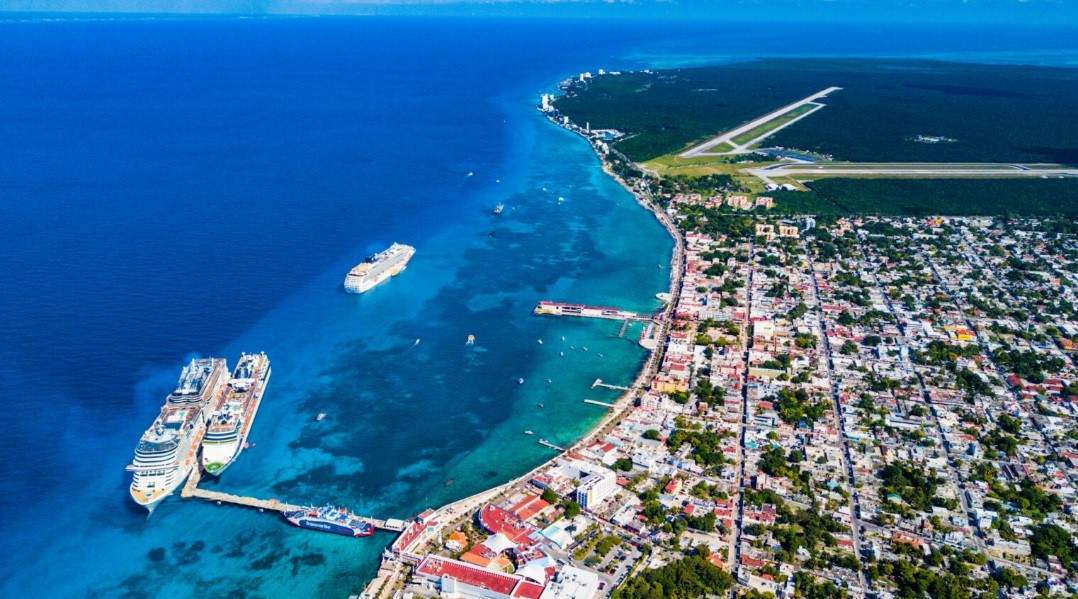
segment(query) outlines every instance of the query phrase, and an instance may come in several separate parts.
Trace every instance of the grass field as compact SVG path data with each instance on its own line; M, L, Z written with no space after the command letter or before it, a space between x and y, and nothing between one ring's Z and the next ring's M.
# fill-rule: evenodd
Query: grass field
M801 105L754 128L733 138L733 142L739 145L743 145L754 140L762 141L762 137L796 119L816 109L820 105L811 103Z

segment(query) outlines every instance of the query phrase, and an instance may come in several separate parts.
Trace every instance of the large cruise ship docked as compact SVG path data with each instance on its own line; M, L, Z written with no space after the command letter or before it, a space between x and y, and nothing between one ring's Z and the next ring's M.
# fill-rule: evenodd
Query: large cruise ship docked
M271 374L270 362L265 353L246 354L241 355L221 399L210 416L202 443L202 466L208 474L219 476L238 456L246 446L247 439Z
M415 252L415 248L406 244L394 243L387 249L369 257L363 262L355 266L346 276L344 282L344 288L350 293L363 293L389 278L398 274L404 270Z
M172 493L184 481L195 465L198 447L205 429L206 407L218 397L228 378L226 360L219 358L193 359L183 368L177 385L166 401L155 421L143 434L136 448L133 462L126 469L134 474L130 487L130 494L134 501L152 511L160 501Z

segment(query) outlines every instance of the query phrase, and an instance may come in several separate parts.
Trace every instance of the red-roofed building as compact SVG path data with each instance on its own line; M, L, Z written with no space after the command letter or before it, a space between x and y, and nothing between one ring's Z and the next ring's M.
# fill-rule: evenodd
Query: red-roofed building
M428 554L416 569L417 574L438 582L443 592L448 592L447 585L458 591L472 588L474 594L485 597L513 599L513 598L538 599L544 590L545 586L518 576L489 570L459 561Z
M538 496L529 495L509 508L509 511L525 522L526 521L545 510L550 504Z
M502 533L516 544L531 544L529 536L536 532L535 528L529 525L514 513L497 506L488 504L479 510L478 519L480 524L492 534Z

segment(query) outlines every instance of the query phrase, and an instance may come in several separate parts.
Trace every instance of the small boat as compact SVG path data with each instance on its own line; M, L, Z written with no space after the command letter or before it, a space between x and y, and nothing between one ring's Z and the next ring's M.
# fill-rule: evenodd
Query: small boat
M561 336L561 341L566 341L566 337L565 336Z
M466 341L466 345L474 345L475 341L475 335L473 334L469 334Z
M469 171L466 175L467 177L471 177L474 176L474 171Z
M661 264L657 264L657 269L661 269L660 270L663 268L663 265Z
M524 378L519 378L518 380L518 384L523 384L524 382Z
M421 340L420 338L417 338L414 343L412 347L418 346L420 344Z
M496 183L500 183L501 181L499 177L497 180L496 178Z
M505 205L502 203L498 203L494 208L492 212L493 212L494 215L499 215L504 211Z
M559 204L565 202L565 198L561 196L559 196L557 200L557 201Z
M524 430L523 433L525 435L534 435L534 432L530 430Z
M552 383L552 379L548 378L547 379L547 383L550 384Z
M543 344L543 340L541 338L537 340L538 344Z
M582 347L582 348L585 352L589 351L587 347L585 346Z
M319 412L316 416L315 420L317 421L321 421L325 419L327 415L323 412Z
M564 357L564 351L560 352L559 351L559 355L562 357Z
M542 409L543 408L545 407L543 403L538 403L537 406Z

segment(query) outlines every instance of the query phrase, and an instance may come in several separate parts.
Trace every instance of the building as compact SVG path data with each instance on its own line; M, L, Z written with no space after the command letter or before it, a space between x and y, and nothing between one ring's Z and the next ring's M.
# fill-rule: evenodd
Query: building
M596 573L571 566L565 565L543 591L540 599L591 599L597 595L599 588L599 578Z
M584 509L594 508L617 490L617 477L614 471L604 468L600 468L584 462L578 462L574 464L581 470L581 482L575 491L574 500Z

